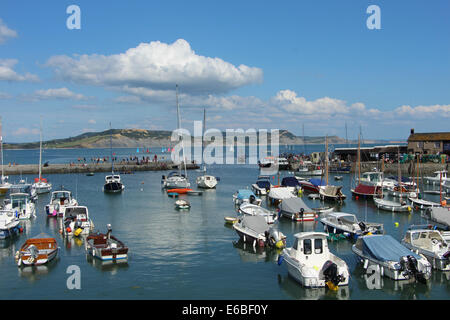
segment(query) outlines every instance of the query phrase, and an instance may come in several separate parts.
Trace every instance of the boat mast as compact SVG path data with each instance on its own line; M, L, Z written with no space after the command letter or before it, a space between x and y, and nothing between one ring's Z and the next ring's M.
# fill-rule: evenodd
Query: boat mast
M403 190L401 183L401 172L400 163L400 159L399 146L398 148L397 156L398 160L397 158L398 166L398 186L400 193L400 198L402 198L402 192L403 194L402 190Z
M204 164L204 170L203 170L206 174L206 163L205 163L203 158L204 146L204 138L206 126L206 109L204 108L203 122L202 135L202 161Z
M114 175L114 166L113 168L114 162L112 154L112 132L111 121L110 123L110 152L112 167L112 175Z
M178 84L176 84L176 95L177 113L177 123L178 129L181 129L181 124L179 108L178 93ZM186 162L184 150L184 139L182 136L182 149L184 169L186 178L187 180L187 175ZM179 167L180 172L181 171L181 167ZM180 135L180 132L179 133Z
M325 159L325 163L326 179L326 184L328 187L328 142L327 135L325 141L326 146Z
M360 182L361 174L361 165L360 161L361 163L360 148L360 134L358 137L358 145L357 158L358 174L358 183Z
M42 164L42 115L40 118L40 150L39 167L39 183L41 183L41 179L42 169L41 170Z

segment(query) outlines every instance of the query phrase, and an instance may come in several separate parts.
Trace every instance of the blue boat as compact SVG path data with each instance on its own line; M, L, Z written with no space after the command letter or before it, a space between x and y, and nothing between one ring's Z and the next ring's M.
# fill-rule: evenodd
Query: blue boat
M5 239L15 235L19 233L20 229L18 216L14 211L10 210L0 210L0 239Z
M235 205L239 205L245 202L248 203L259 205L261 203L261 199L257 198L253 191L246 189L239 189L233 196L233 201Z

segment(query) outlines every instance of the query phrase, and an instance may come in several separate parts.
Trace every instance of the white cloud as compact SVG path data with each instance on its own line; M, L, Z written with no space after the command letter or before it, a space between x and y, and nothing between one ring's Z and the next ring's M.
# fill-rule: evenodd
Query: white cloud
M13 30L8 28L4 22L0 18L0 44L4 43L8 38L13 38L17 37L17 32Z
M9 94L2 92L0 92L0 99L9 99L13 97Z
M40 90L36 90L30 97L30 98L38 100L59 99L83 100L87 99L84 95L75 93L65 87L61 88L54 89Z
M435 105L425 106L419 105L421 106L412 107L408 105L404 105L394 109L393 113L400 116L410 116L416 118L420 118L433 116L437 116L445 118L450 118L450 105Z
M223 93L250 84L262 82L263 74L261 69L242 65L236 66L219 58L214 58L197 55L191 48L189 43L181 38L171 44L167 44L157 41L139 44L136 48L129 48L126 52L107 56L95 54L91 55L78 55L73 57L65 56L53 56L47 61L46 65L54 69L55 73L64 79L79 83L103 86L120 90L147 89L158 91L174 90L175 83L179 85L183 91L193 94Z
M13 59L0 59L0 81L28 81L35 82L39 80L39 78L35 75L28 73L24 74L26 75L21 75L17 73L13 70L14 65L16 65L18 61L19 60Z
M23 127L18 127L13 133L13 135L17 136L26 135L32 134L35 135L40 133L39 129L31 129Z

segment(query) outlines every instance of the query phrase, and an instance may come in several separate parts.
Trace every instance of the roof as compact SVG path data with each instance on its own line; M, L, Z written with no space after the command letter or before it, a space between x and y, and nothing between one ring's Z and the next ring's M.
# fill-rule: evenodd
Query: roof
M417 141L435 141L450 140L450 132L436 132L434 133L415 133L410 135L408 139L408 142Z
M294 234L294 237L298 239L307 238L314 238L312 237L321 238L326 238L328 235L326 233L322 232L317 232L314 231L310 232L302 232Z

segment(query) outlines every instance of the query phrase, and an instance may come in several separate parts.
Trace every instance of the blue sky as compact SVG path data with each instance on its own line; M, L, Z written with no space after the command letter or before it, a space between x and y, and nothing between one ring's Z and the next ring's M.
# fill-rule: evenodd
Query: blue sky
M360 125L365 139L407 139L411 127L417 132L448 131L450 116L450 26L449 1L241 1L141 1L124 2L94 1L1 1L0 7L0 113L2 120L4 142L35 141L39 139L39 116L43 118L45 139L69 137L89 131L107 130L111 121L114 128L176 129L175 82L180 85L180 104L184 127L191 130L193 121L202 119L203 108L207 109L207 128L247 128L286 129L301 136L303 124L306 135L338 135L345 138L345 123L349 138L356 138ZM81 9L81 30L68 30L66 8L74 3ZM381 12L381 30L368 30L366 22L370 15L365 10L371 5L378 5Z

